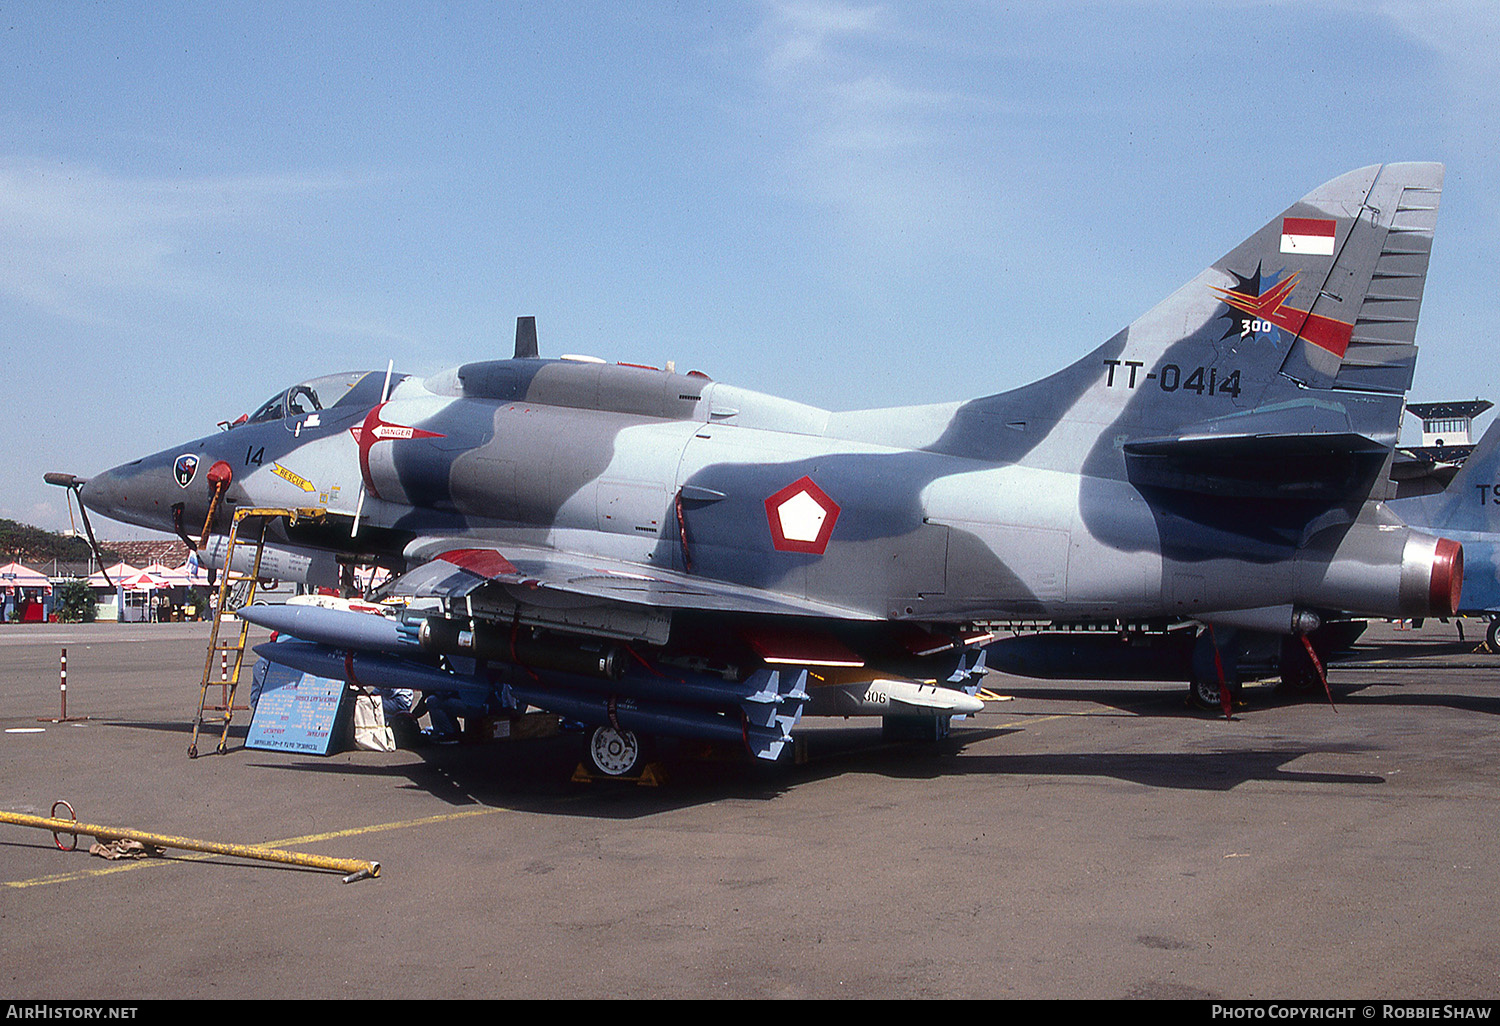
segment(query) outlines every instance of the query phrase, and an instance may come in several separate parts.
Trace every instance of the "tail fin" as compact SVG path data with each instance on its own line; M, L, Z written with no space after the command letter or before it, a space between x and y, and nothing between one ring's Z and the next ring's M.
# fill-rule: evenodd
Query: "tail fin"
M1478 443L1442 492L1392 501L1391 506L1407 523L1441 532L1468 532L1494 535L1500 539L1500 417L1490 424Z
M1274 318L1295 336L1281 370L1287 377L1311 387L1403 393L1410 387L1416 358L1415 332L1428 265L1443 174L1439 164L1395 164L1351 173L1313 192L1281 219L1280 253L1309 258L1303 269L1316 281L1319 255L1333 256L1332 265L1304 315L1290 306ZM1347 195L1363 186L1367 177L1371 179L1360 208L1350 210Z
M1139 392L1122 407L1114 436L1125 454L1129 479L1140 485L1251 496L1333 500L1370 492L1398 437L1404 393L1411 383L1416 355L1414 335L1427 270L1442 174L1441 164L1390 164L1350 172L1314 190L1128 329L1122 350L1139 362Z
M1139 361L1141 378L1156 385L1144 390L1156 430L1272 407L1305 389L1402 395L1410 385L1415 363L1415 330L1426 276L1443 173L1439 163L1375 165L1340 176L1305 196L1127 329L1120 366ZM1378 433L1393 436L1399 428L1399 411ZM1206 402L1182 404L1184 389ZM1284 431L1311 428L1288 418ZM1351 423L1346 428L1365 434L1363 425Z
M1092 353L1056 374L1021 388L963 404L936 448L993 459L1077 467L1081 443L1093 442L1082 463L1086 472L1106 477L1125 473L1124 456L1133 446L1160 461L1172 444L1194 439L1229 440L1229 448L1202 447L1193 458L1217 462L1242 456L1239 440L1298 438L1288 445L1261 447L1269 461L1304 461L1310 437L1339 458L1357 451L1360 483L1368 480L1365 464L1380 462L1398 438L1404 393L1411 381L1416 353L1414 339L1443 174L1442 164L1404 163L1371 166L1342 175L1309 193Z

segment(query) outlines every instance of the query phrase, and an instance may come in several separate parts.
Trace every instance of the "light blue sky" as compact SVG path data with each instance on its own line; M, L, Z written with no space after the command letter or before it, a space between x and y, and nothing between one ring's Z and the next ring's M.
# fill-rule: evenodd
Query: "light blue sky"
M1063 366L1107 338L1317 184L1360 165L1395 160L1442 160L1448 173L1424 307L1414 400L1500 396L1490 328L1499 313L1500 10L1489 2L851 2L179 4L35 1L0 6L0 334L5 348L0 515L57 529L69 526L63 493L41 482L49 469L85 475L198 436L294 381L337 370L395 366L416 374L510 353L516 315L536 315L542 351L662 364L837 409L942 401L1001 391Z

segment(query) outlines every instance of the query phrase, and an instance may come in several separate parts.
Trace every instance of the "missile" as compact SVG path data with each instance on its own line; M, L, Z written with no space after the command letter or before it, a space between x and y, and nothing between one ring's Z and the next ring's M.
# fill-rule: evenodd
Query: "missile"
M377 614L297 604L268 604L243 607L237 611L238 615L249 622L305 641L316 642L337 648L369 652L402 653L419 651L414 633L398 620Z
M619 694L676 705L741 706L753 722L767 724L806 701L806 671L763 670L742 681L728 681L714 675L684 671L659 672L612 655L606 664L592 650L580 649L576 655L563 646L519 641L511 653L498 646L487 652L490 658L515 665L513 680L525 675L548 686L591 693ZM285 650L278 646L255 650L266 658L318 675L378 687L453 690L463 678L402 657L425 650L412 626L380 615L302 605L246 606L239 614L250 622L326 648L322 653L306 646ZM488 678L471 678L467 688L491 690ZM344 651L361 653L357 660L345 667ZM347 676L351 668L358 680Z
M645 734L742 744L756 757L774 760L790 737L784 726L768 728L742 722L739 718L685 706L642 702L632 699L615 700L604 696L575 695L538 687L512 686L511 691L517 698L565 717L596 726L615 726Z
M805 690L806 670L764 669L741 681L728 681L711 675L688 672L672 676L653 674L635 668L617 680L606 680L587 675L548 671L537 672L522 668L508 673L506 680L515 695L539 681L550 689L560 689L570 694L615 695L672 706L739 707L752 723L768 726L776 719L790 714L795 722L808 696Z
M591 701L598 695L619 695L673 706L697 704L714 707L741 707L752 723L768 726L779 717L795 719L807 695L804 689L807 671L762 670L743 681L733 682L702 674L685 674L681 677L657 677L637 670L613 682L585 675L546 671L537 674L520 667L508 675L513 695L539 688L581 694ZM284 640L260 644L254 651L268 660L318 676L370 687L441 691L463 691L487 698L497 687L488 676L452 674L431 665L387 653L347 651L314 642ZM549 709L545 700L531 703Z
M958 715L978 713L984 709L983 700L959 690L907 680L879 678L873 680L813 687L808 710L809 715L849 716L866 715L899 715L917 712Z
M256 653L269 661L298 671L333 680L342 680L354 685L382 689L407 689L437 692L458 693L467 700L484 703L494 690L486 679L450 674L436 667L399 657L378 653L342 651L315 642L283 640L275 642L266 642L254 647Z
M677 702L654 702L598 691L574 690L561 682L562 673L549 673L534 680L510 684L510 693L517 701L594 726L619 726L642 733L743 744L755 756L774 760L802 708L798 681L805 678L805 672L790 678L793 689L777 698L795 703L793 714L766 714L761 724L736 710L721 712ZM496 690L486 677L456 675L426 664L376 652L342 652L316 642L284 640L254 646L258 655L305 673L374 688L410 688L421 691L446 691L481 704ZM751 694L776 694L771 680L749 685ZM721 688L713 694L721 706L736 702L735 694ZM596 678L573 678L600 685ZM738 700L748 700L741 686Z

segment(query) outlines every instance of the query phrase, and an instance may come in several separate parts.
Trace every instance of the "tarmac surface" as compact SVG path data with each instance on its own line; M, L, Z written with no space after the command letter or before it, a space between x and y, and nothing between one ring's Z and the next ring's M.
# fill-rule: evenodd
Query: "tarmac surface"
M238 713L227 753L186 757L209 625L0 626L0 811L45 817L63 799L84 823L378 861L380 876L345 884L338 873L185 852L125 863L58 848L48 831L0 823L0 999L117 1000L229 998L1136 998L1464 1000L1500 995L1500 657L1475 651L1483 625L1469 620L1462 644L1450 623L1403 631L1376 623L1348 661L1330 671L1333 698L1292 702L1251 686L1232 720L1187 708L1180 685L1049 682L990 674L986 687L1013 700L994 703L940 744L883 744L877 720L805 720L805 763L669 762L662 787L569 780L582 748L576 736L313 757L243 749L248 714ZM66 647L70 723L59 724L59 651Z

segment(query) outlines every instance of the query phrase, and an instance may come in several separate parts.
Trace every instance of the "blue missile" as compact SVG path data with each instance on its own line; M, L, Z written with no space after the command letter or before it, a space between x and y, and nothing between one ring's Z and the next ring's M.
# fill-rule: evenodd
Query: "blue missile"
M609 681L578 674L568 674L555 671L540 671L535 680L523 679L522 673L511 673L506 679L515 695L539 682L549 689L555 688L593 700L592 696L613 694L670 706L740 707L752 723L769 726L779 717L791 716L795 720L807 699L805 670L761 670L742 681L734 682L706 674L684 673L680 676L654 675L635 669L617 680Z
M793 714L807 698L804 688L805 672L763 670L742 682L731 682L705 675L688 674L683 678L657 678L636 671L615 682L554 671L541 671L535 680L521 680L519 671L509 675L512 693L562 690L594 701L600 695L617 694L671 705L742 706L753 723L769 726L778 715ZM260 644L253 651L267 659L306 673L368 687L442 691L465 691L486 696L496 689L487 677L456 675L425 663L381 653L344 651L313 642L285 640ZM547 709L547 701L530 702Z
M493 692L491 685L481 678L458 676L426 664L385 654L336 650L315 642L284 640L263 643L253 648L256 653L271 662L320 677L378 689L406 689L460 694L464 699L483 704Z
M781 671L763 671L744 682L660 681L636 672L606 688L603 681L579 675L543 672L523 681L521 670L508 674L513 699L566 717L597 726L611 725L611 706L619 726L649 734L742 743L760 758L774 758L785 743L807 697L803 690L805 672L783 676ZM423 663L383 653L342 651L315 642L287 640L256 645L254 652L268 660L313 675L378 689L407 689L458 694L462 699L482 705L497 690L487 677L456 675ZM727 714L682 702L686 698L726 708L741 704ZM668 701L649 701L637 696L650 694Z
M624 699L612 704L607 697L569 694L541 688L512 687L512 693L522 700L571 719L595 726L610 726L616 723L622 728L645 734L714 741L745 745L754 756L773 760L791 735L779 726L769 728L743 722L738 718L689 707Z
M405 626L401 621L377 614L307 605L249 605L238 610L237 614L248 622L306 641L317 642L337 648L369 652L401 653L418 651L414 630Z

